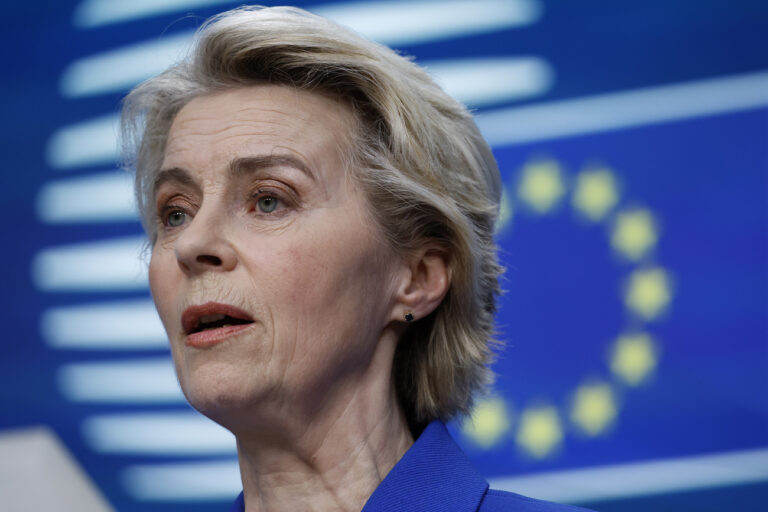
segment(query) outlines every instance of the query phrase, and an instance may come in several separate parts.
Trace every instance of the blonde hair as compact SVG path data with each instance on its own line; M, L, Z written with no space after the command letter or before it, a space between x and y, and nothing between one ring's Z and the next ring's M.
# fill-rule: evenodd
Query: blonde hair
M127 164L136 170L136 194L143 223L152 243L155 239L153 182L163 158L166 139L176 113L194 97L222 90L262 83L281 84L330 95L351 106L361 123L352 149L350 172L365 191L372 215L391 247L405 255L428 246L441 250L448 264L452 282L445 298L432 314L411 324L399 343L393 369L398 398L412 428L417 429L433 419L447 420L457 414L469 412L474 394L484 389L492 376L488 367L492 353L495 301L501 269L497 261L493 232L500 201L500 174L491 152L466 108L443 92L423 69L388 48L365 39L325 19L296 8L269 8L241 7L213 17L199 29L191 56L134 89L125 99L123 110L123 138Z

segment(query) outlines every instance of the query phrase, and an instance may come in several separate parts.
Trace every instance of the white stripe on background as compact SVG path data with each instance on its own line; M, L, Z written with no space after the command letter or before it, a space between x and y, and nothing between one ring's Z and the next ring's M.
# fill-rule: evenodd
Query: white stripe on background
M476 116L477 123L489 143L494 146L510 145L652 124L763 107L768 105L768 72L758 73L637 90L481 113ZM113 162L117 160L116 118L103 118L62 128L49 141L48 151L50 164L55 168L64 169L85 165Z
M237 460L232 460L198 463L182 463L129 466L122 475L123 483L129 495L139 501L189 501L198 502L204 500L226 500L230 502L241 492L242 486Z
M689 457L625 464L492 479L490 483L492 488L509 491L540 499L563 502L578 503L594 502L638 496L688 491L706 488L747 484L768 481L768 448Z
M46 183L39 192L36 201L37 218L44 223L52 224L73 223L110 223L122 221L138 221L138 216L133 197L132 177L127 172L117 171L110 171L99 174L83 177L64 179Z
M331 18L385 44L401 44L448 37L534 23L541 16L541 5L535 0L458 0L406 1L340 3L320 5L310 9L318 14ZM122 0L85 0L77 6L72 20L78 28L91 28L116 23L125 22L172 12L223 4L239 5L231 0L133 0L129 2Z
M402 45L420 43L528 25L538 21L542 13L542 6L538 0L425 0L419 1L401 0L399 1L342 3L309 7L311 11L352 29L366 37L387 45Z
M553 80L553 71L547 62L537 57L519 57L517 58L483 58L427 62L423 64L448 94L471 107L480 107L502 102L538 96L546 93L551 88Z
M222 4L233 3L231 0L98 0L84 0L76 8L73 15L73 24L79 28L91 28L116 23L125 22L148 17L155 16L171 12Z
M536 96L546 93L551 86L553 73L547 62L534 57L520 58L487 58L446 61L434 61L426 64L436 79L447 92L461 101L474 106L484 106L504 101ZM117 162L119 158L117 136L119 119L115 116L91 120L61 128L53 134L48 144L48 159L51 166L57 169L71 169L81 166ZM81 94L118 90L131 85L165 68L170 62L154 62L167 49L156 49L148 46L130 57L111 60L113 56L97 56L73 65L79 69L76 80L70 77L70 92ZM127 61L134 61L141 64L134 67ZM110 72L114 68L122 69L121 73ZM153 72L147 71L152 65L156 68Z
M103 350L144 349L166 349L168 345L164 329L151 300L139 300L52 308L44 312L40 323L43 338L50 347L60 349Z
M360 3L354 4L337 4L315 7L315 11L387 44L398 44L444 38L533 23L540 14L540 5L534 0L504 0L442 1ZM158 74L183 57L189 47L194 32L185 32L112 50L76 60L65 69L60 80L60 92L66 97L74 98L113 92L123 92L141 81ZM485 81L475 78L475 86L482 88ZM122 2L119 5L133 5L137 2Z
M119 115L113 114L88 120L64 127L54 132L47 144L46 153L48 164L55 169L64 170L82 166L101 164L118 165L118 145L117 140L119 128Z
M94 416L88 418L83 422L82 430L85 441L93 450L103 453L117 453L126 455L189 456L236 456L236 448L234 436L224 428L198 413L190 412L164 412L160 413L128 413Z
M712 487L753 483L768 481L768 449L743 451L564 471L492 479L490 483L492 488L514 492L537 498L572 503L601 501L643 495L670 493ZM133 466L127 469L123 480L129 493L136 499L150 501L232 500L241 490L237 463L233 460L220 462L162 464Z
M60 390L66 399L74 402L138 404L163 403L184 403L184 398L177 381L170 357L131 360L73 363L64 365L58 370L57 379Z
M60 91L64 97L75 98L111 92L126 91L135 84L160 73L184 56L194 33L186 30L185 32L124 47L76 60L65 69L60 80Z
M768 106L768 72L756 73L603 95L592 97L494 111L478 114L476 120L486 140L493 146L510 145L640 126Z
M72 292L95 291L124 291L148 289L147 269L142 257L145 241L143 236L104 240L43 249L36 256L32 265L33 279L38 289L42 291Z

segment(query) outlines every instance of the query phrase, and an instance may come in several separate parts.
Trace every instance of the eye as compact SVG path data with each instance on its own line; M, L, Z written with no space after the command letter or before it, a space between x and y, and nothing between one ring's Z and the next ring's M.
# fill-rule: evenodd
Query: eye
M264 195L258 198L257 203L259 210L264 213L271 213L277 208L279 201L276 197L268 195Z
M186 213L180 210L174 210L169 213L166 218L166 222L168 226L174 227L178 227L182 225L186 220Z

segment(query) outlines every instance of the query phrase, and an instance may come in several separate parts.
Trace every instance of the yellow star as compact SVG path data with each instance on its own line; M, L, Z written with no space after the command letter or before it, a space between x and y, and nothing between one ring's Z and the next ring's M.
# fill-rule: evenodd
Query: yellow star
M580 173L577 177L572 203L574 208L589 220L596 222L602 220L608 212L618 201L617 185L610 170L606 168L594 168Z
M668 274L661 268L648 269L635 271L631 274L625 294L625 302L627 307L645 320L651 320L657 317L667 306L671 299L670 284Z
M638 261L657 243L658 237L655 222L650 212L646 209L638 209L622 212L618 214L614 223L611 244L613 248L627 258L633 261Z
M516 438L517 443L535 458L543 458L549 455L562 440L563 434L557 411L553 406L541 406L525 410L521 415L519 429Z
M522 176L517 190L518 196L536 212L542 214L551 210L562 197L565 192L560 165L554 160L542 160L526 164L522 171Z
M514 213L514 207L509 197L507 187L503 187L502 191L499 215L496 222L495 228L496 234L502 231L507 227L511 221Z
M608 384L600 383L580 385L576 392L571 412L571 420L582 430L589 435L595 436L603 432L614 420L617 414L617 407L612 388Z
M650 373L656 367L658 358L654 342L648 334L641 333L623 335L618 338L614 347L611 359L611 371L629 384L635 386L645 380Z
M500 439L502 435L509 431L511 423L510 419L510 415L504 401L500 398L490 398L482 401L475 405L471 418L469 418L462 424L462 432L474 442L484 448L489 448L493 445Z

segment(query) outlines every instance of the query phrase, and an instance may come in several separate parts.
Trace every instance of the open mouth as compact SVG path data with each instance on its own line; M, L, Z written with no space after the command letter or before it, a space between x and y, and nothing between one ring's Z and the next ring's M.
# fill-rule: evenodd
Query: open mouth
M205 315L200 318L197 324L188 334L190 334L223 327L228 327L234 325L250 324L252 321L221 314L216 314L212 315Z
M188 335L233 326L250 324L254 322L253 318L247 313L231 305L216 303L208 303L198 306L193 306L185 310L182 316L182 323L183 331Z

